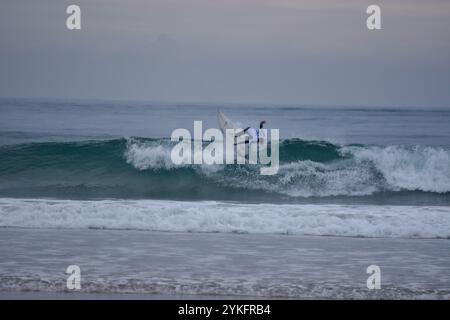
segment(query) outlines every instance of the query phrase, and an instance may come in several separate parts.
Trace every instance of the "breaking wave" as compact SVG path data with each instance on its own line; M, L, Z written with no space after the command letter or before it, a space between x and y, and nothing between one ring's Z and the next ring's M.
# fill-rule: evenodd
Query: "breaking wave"
M50 228L65 229L122 229L179 232L286 234L325 236L404 238L450 238L450 208L446 206L397 206L309 204L250 204L210 201L134 200L100 200L94 201L78 200L12 199L0 199L0 227Z
M96 198L148 199L266 201L287 200L297 201L306 198L384 196L412 194L426 196L435 196L447 199L450 192L450 150L444 147L414 146L376 146L358 145L342 146L320 141L306 141L298 139L283 140L280 144L280 167L278 173L272 176L261 176L258 165L174 165L169 156L174 143L167 139L128 138L115 140L56 143L38 143L0 146L0 197L44 197L89 199Z

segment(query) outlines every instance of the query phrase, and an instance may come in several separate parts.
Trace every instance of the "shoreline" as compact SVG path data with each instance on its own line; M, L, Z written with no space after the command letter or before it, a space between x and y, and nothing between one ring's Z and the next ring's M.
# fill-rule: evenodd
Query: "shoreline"
M354 238L340 237L255 234L148 232L129 230L104 230L100 229L78 230L26 229L3 229L0 235L0 299L167 299L184 300L195 299L434 299L450 299L450 260L447 256L449 240L443 239ZM67 292L66 283L68 276L65 272L68 265L78 265L81 270L81 291ZM378 265L381 270L381 290L371 290L367 289L367 268L371 265Z
M73 292L28 292L14 291L8 292L4 291L0 293L0 300L283 300L289 298L279 297L263 297L222 295L224 296L216 295L174 295L156 294L134 293L95 293Z

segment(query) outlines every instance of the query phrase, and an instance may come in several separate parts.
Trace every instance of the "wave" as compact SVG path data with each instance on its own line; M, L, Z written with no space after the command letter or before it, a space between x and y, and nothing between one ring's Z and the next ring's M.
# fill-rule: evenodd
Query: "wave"
M417 190L442 193L449 192L450 180L450 152L441 148L416 146L407 148L394 146L383 147L357 148L353 147L343 148L343 152L350 152L358 163L370 162L382 175L386 182L390 190Z
M398 196L409 195L409 199L420 197L440 197L447 204L450 191L450 149L443 147L417 146L379 146L357 145L342 146L322 141L306 141L298 139L283 140L280 144L280 167L277 175L261 176L257 165L174 165L169 156L174 143L167 139L126 138L122 139L58 143L38 143L0 146L0 197L54 197L87 199L92 198L119 198L203 200L292 201L310 198L337 197Z
M366 205L330 205L250 204L210 201L197 201L193 202L158 200L102 200L94 201L31 199L12 199L2 198L0 202L0 227L9 227L74 229L124 229L181 232L201 232L283 234L327 236L414 238L450 238L450 208L441 206L388 206Z

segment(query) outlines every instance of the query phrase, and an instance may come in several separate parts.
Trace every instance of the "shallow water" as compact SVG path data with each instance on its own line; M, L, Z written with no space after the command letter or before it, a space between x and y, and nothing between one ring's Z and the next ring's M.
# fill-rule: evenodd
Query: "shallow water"
M184 295L254 297L266 297L351 299L374 298L412 299L449 298L450 263L447 257L448 240L365 239L361 238L311 237L288 235L229 234L180 233L176 232L143 232L128 230L63 230L3 229L0 235L0 255L4 258L0 262L0 291L7 292L26 291L49 292L67 292L65 270L70 265L78 265L81 269L81 293L99 293L103 294L128 293L167 295L174 298ZM367 290L367 267L374 264L381 268L381 289Z

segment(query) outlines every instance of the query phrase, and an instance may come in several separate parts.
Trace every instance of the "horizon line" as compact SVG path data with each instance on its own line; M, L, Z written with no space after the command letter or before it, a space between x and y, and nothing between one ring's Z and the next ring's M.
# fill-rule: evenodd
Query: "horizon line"
M406 109L430 111L450 110L450 106L434 106L430 107L414 105L415 106L399 105L366 105L348 104L350 105L338 104L334 105L328 104L287 103L257 102L238 102L200 101L188 100L184 101L176 100L168 101L170 100L133 99L119 98L120 99L110 98L88 98L84 97L80 98L68 97L46 97L42 96L28 97L16 97L0 96L0 100L40 100L69 101L92 102L105 102L128 103L151 104L155 104L185 106L205 106L216 107L223 106L230 107L249 106L253 107L258 106L265 108L275 107L276 108L329 108L362 109L378 109L382 110L395 109Z

